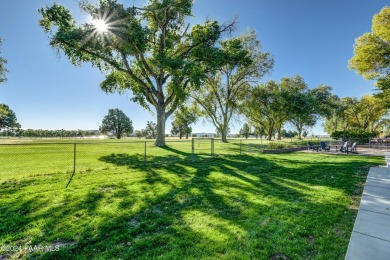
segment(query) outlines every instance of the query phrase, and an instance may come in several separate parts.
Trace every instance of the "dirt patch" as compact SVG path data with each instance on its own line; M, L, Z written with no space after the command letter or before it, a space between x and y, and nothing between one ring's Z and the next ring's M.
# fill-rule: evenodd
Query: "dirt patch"
M310 235L307 237L307 241L310 242L308 243L313 245L315 241L314 236Z
M352 195L351 202L351 203L349 207L350 210L358 210L360 206L361 196L355 196L357 195L353 196Z

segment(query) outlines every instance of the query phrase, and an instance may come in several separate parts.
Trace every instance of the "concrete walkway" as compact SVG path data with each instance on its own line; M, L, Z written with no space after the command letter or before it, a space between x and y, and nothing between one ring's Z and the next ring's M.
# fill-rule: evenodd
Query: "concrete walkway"
M354 226L345 259L368 259L372 260L377 259L390 259L390 167L390 153L385 153L385 157L387 166L371 167L368 174L361 201L360 206Z

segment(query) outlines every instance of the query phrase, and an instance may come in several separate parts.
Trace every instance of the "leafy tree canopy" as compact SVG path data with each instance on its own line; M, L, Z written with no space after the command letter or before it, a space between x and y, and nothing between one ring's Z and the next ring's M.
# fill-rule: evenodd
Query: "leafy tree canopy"
M247 123L245 123L242 128L241 128L239 132L241 136L245 137L247 139L251 133L251 129L249 124Z
M5 82L7 80L6 75L7 69L5 67L6 62L7 64L7 60L1 57L0 58L0 83ZM0 53L1 55L1 50L2 40L0 37Z
M196 109L196 107L193 107L189 108L185 106L182 106L176 110L174 114L174 119L172 122L172 128L171 133L174 134L179 134L180 139L185 135L187 140L190 133L191 135L192 129L190 125L196 122L199 113Z
M143 131L143 135L148 139L155 139L157 135L157 127L156 123L155 123L151 121L147 121L147 124L145 130Z
M331 92L332 88L328 86L320 86L316 88L309 89L303 78L297 75L297 76L283 78L278 82L272 80L257 86L248 92L241 108L241 112L256 125L261 125L266 132L269 140L277 131L279 140L282 135L282 128L285 123L289 122L295 127L298 132L299 139L305 128L313 126L321 115L328 115L332 106L330 100L333 95Z
M352 128L359 129L366 131L377 131L382 124L382 117L387 114L388 110L384 101L373 96L369 95L364 95L359 101L355 98L347 98L348 109L345 112L347 113L349 124Z
M133 127L132 122L129 118L129 117L125 115L123 111L117 108L115 109L109 109L108 113L103 119L102 124L99 129L102 133L111 133L115 135L117 139L121 139L122 138L124 134L129 134L133 133Z
M344 131L348 129L349 125L348 116L346 112L348 108L348 102L347 98L339 98L339 97L335 95L333 96L332 96L330 100L331 108L325 116L325 121L323 124L325 132L330 133L337 131Z
M354 70L365 78L368 79L377 79L377 86L384 92L380 95L386 98L389 106L390 104L390 7L384 7L379 13L374 15L372 22L372 28L371 32L366 33L356 39L354 50L354 55L349 62L349 68Z
M161 146L165 145L165 121L185 99L190 87L199 87L205 77L205 73L221 66L225 61L218 45L218 40L223 32L232 30L234 23L221 25L216 21L208 20L203 24L198 24L191 27L186 23L186 18L192 15L192 0L150 0L142 7L126 7L114 0L100 0L96 6L84 1L80 5L81 9L92 17L93 21L78 26L68 9L57 4L40 9L41 18L40 24L46 33L50 35L50 44L64 53L75 66L79 65L83 62L88 62L102 71L105 75L105 79L99 86L105 91L122 93L130 89L133 95L132 100L146 109L154 108L157 114L157 136L156 145Z
M17 118L15 112L9 108L10 107L4 104L0 104L0 131L6 129L12 129L19 128L21 127L19 123L17 122Z
M241 104L250 89L252 84L258 82L263 76L271 71L273 67L274 61L270 54L265 52L260 51L261 45L257 38L255 31L249 31L249 33L241 36L225 40L220 42L225 63L220 69L207 73L207 77L199 91L192 91L191 96L200 107L201 114L211 121L221 135L223 142L227 142L227 136L229 124L232 118L236 115Z
M330 115L326 117L325 125L325 129L328 133L339 132L345 132L352 130L374 132L379 132L386 129L389 124L389 118L388 120L389 111L384 100L371 95L365 95L359 100L353 97L348 97L340 99L335 99L335 104Z

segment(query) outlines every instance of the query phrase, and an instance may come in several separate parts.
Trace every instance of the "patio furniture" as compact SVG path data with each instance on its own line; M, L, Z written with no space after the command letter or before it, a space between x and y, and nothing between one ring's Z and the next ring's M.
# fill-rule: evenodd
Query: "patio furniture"
M321 151L330 151L330 146L327 146L325 142L321 141L320 143L320 147Z
M312 142L308 142L308 152L310 150L314 151L315 148Z
M348 150L348 142L345 142L341 148L340 149L341 152L346 152L347 154Z
M357 143L355 142L354 142L351 147L347 148L347 154L349 152L353 153L357 153L357 146L356 148Z

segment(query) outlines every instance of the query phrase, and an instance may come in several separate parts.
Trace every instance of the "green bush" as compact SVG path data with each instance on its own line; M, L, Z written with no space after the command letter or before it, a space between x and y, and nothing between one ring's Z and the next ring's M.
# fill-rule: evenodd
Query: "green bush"
M274 142L270 142L269 144L268 142L267 149L279 149L290 148L292 147L291 144L281 143Z

